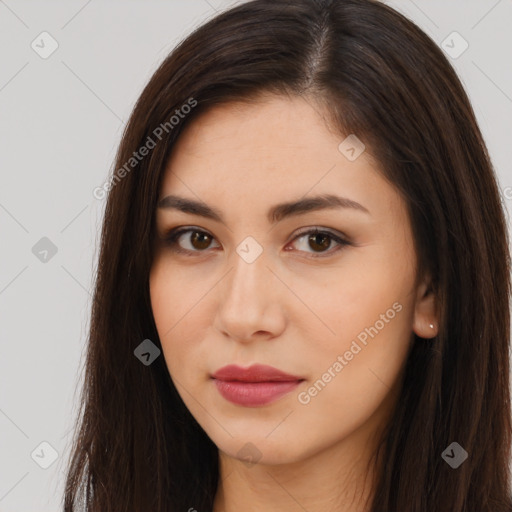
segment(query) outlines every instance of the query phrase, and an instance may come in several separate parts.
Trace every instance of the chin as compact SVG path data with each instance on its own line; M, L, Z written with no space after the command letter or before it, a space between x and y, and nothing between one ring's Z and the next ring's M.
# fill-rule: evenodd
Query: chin
M236 436L219 445L215 443L220 451L233 458L245 463L249 468L256 464L269 465L281 465L294 463L303 459L307 458L307 451L301 443L283 443L282 439L274 439L266 438L262 433L253 435L244 435L243 438Z

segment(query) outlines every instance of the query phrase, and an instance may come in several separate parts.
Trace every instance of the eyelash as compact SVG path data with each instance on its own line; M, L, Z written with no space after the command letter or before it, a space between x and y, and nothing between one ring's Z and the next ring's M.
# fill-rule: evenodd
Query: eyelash
M169 231L163 238L165 245L170 248L175 252L191 257L195 257L205 253L208 249L201 251L197 250L193 251L181 248L178 244L177 241L180 236L185 233L196 233L205 234L212 237L213 240L215 238L204 230L197 228L186 227L184 228L176 228ZM339 244L334 250L330 250L316 254L312 253L307 253L309 254L308 258L321 258L328 257L338 252L346 246L353 245L345 239L344 239L327 230L315 227L306 231L299 232L290 243L292 243L301 238L307 235L325 234L333 241ZM302 253L306 251L298 251Z

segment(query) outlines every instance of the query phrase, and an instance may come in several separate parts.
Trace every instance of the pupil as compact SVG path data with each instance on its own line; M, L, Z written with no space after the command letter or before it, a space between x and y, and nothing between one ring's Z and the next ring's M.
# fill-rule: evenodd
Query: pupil
M324 249L328 248L330 244L330 240L328 235L322 234L314 234L309 237L309 243L313 242L315 245L319 245L322 250L322 248ZM321 242L317 242L318 238L320 238ZM312 248L316 250L315 247L311 246Z

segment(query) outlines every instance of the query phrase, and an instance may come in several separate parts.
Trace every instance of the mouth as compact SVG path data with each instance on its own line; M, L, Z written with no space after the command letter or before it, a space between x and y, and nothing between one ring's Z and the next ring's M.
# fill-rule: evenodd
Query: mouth
M256 364L247 368L243 368L235 365L229 365L222 368L217 371L211 376L219 392L223 398L235 404L247 407L255 407L265 405L274 402L297 387L304 379L298 376L289 374L270 366Z

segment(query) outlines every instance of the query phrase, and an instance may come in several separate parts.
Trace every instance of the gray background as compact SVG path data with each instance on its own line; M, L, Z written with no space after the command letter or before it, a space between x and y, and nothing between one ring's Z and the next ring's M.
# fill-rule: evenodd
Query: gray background
M0 228L1 246L0 287L0 512L60 511L64 472L75 415L91 302L91 289L104 201L93 198L92 191L106 181L127 118L146 81L173 46L199 24L235 2L217 0L129 1L74 0L65 2L0 0L0 173ZM387 2L413 20L440 45L455 30L470 44L467 50L457 58L450 58L470 96L499 178L507 209L512 199L512 58L512 0L427 0ZM50 40L39 37L46 30L60 46L45 60L30 46L33 41L46 51L50 48ZM42 252L48 241L38 242L46 236L57 249L56 254ZM47 469L40 467L52 461L52 449L39 443L47 442L59 455ZM461 41L450 37L446 43L460 50Z

